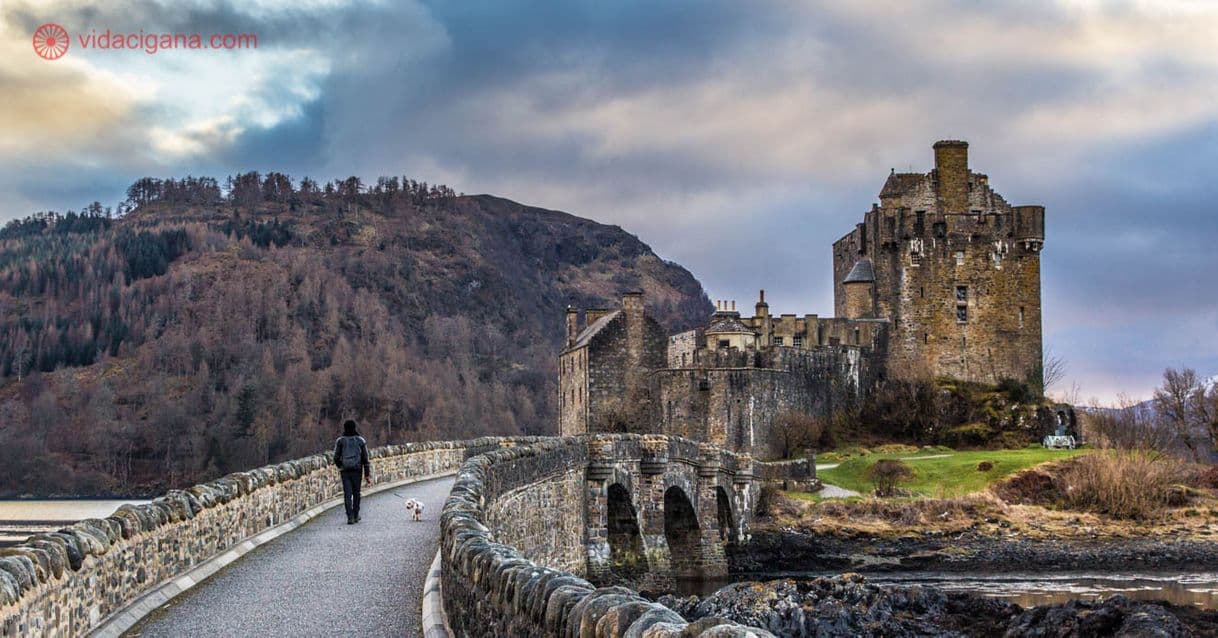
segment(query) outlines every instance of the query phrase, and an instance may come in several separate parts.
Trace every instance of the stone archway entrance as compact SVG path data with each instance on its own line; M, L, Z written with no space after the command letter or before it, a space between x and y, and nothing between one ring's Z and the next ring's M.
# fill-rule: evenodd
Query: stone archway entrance
M674 486L667 489L664 495L664 528L665 538L669 549L672 571L675 576L686 577L699 575L700 540L700 530L695 509L686 493L679 487Z
M722 486L715 487L717 506L717 520L718 524L720 541L731 543L735 542L737 536L735 518L732 512L730 497Z
M607 498L607 541L610 548L610 568L617 575L627 578L634 578L646 572L648 567L640 532L636 510L631 501L630 493L621 485L616 483L609 486Z

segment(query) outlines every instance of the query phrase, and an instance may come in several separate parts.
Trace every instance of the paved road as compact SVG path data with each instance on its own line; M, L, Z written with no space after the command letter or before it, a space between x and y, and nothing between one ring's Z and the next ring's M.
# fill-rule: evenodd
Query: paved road
M454 479L446 478L397 488L363 499L360 524L347 526L342 505L322 513L307 524L260 547L165 606L128 632L126 636L420 636L420 611L422 586L439 541L438 515ZM426 503L424 522L411 522L397 493Z

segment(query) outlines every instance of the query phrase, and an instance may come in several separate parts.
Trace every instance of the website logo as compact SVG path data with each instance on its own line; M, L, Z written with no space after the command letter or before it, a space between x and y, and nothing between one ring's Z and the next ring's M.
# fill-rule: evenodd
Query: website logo
M33 38L33 47L37 55L48 60L55 60L63 56L68 50L70 43L70 37L66 29L56 23L48 23L39 27L35 32Z

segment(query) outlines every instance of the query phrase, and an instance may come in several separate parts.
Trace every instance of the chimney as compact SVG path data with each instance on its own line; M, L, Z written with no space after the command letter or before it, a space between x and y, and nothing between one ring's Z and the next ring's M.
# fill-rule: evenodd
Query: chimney
M579 332L578 310L572 306L568 306L566 310L566 321L567 343L568 348L574 344Z
M768 305L765 300L765 292L763 288L759 294L759 300L755 306L755 316L758 317L763 318L768 316Z
M935 167L938 185L938 194L945 213L956 214L969 212L968 169L968 142L953 140L943 140L934 143Z
M585 317L587 325L590 326L598 320L608 314L609 314L610 310L603 308L590 308L585 311Z
M641 315L643 311L643 292L638 291L623 293L622 306L626 314L636 313Z

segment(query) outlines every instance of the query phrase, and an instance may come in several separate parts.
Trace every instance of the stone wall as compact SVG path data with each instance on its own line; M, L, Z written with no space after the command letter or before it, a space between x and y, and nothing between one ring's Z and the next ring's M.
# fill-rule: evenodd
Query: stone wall
M83 635L144 593L252 537L342 493L329 454L318 455L234 474L183 490L173 490L145 505L123 506L108 518L84 520L54 533L35 535L19 546L0 550L0 628L5 636L52 636ZM427 442L371 449L375 482L383 483L457 470L469 454L500 446L499 438L461 442Z
M781 437L775 428L776 419L785 412L797 412L826 417L835 410L845 408L863 391L870 389L878 372L877 360L884 350L841 345L807 349L774 346L760 350L701 351L695 367L659 370L652 375L653 420L657 425L656 431L709 443L739 452L747 452L762 458L777 458L784 452Z
M746 474L740 464L759 466L750 459L707 449L691 441L656 436L604 435L591 437L559 438L489 452L470 459L462 468L441 516L444 605L456 636L648 636L653 638L770 636L769 632L715 619L688 624L675 612L624 587L597 587L583 577L584 570L573 557L584 550L586 522L585 498L565 499L574 484L596 486L614 481L614 473L638 467L645 475L648 467L697 459L700 474L718 474L720 469ZM779 478L785 474L783 466L761 471ZM787 464L806 476L807 462ZM665 474L681 481L682 472Z

